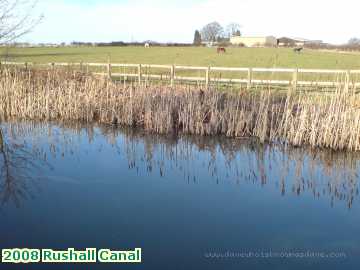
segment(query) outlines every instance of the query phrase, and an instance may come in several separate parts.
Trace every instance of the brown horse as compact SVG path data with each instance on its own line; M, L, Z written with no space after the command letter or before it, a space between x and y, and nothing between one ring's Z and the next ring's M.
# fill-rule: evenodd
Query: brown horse
M217 50L218 55L220 53L226 53L226 49L223 47L218 47Z

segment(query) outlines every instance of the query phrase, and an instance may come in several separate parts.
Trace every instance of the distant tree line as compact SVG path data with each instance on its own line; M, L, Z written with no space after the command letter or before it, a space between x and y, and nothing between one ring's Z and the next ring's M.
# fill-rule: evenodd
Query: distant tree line
M158 46L173 47L180 47L193 46L193 44L189 43L162 43L153 41L133 42L114 41L110 42L99 42L95 43L91 42L84 42L74 41L70 43L70 46L76 46L80 47L82 46L86 47L90 46L99 47L108 47L113 46L118 47L135 46L144 47L146 43L150 44L150 46L154 47Z

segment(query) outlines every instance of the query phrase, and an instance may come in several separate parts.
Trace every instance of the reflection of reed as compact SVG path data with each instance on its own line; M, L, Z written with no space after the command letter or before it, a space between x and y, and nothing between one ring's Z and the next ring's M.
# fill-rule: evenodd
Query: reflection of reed
M151 134L144 131L127 128L123 129L102 126L98 127L78 124L66 124L60 128L49 124L33 124L8 124L9 130L33 139L32 144L36 144L36 138L46 138L49 151L56 157L60 152L62 157L68 154L75 155L79 151L85 150L78 148L78 140L87 138L90 144L100 133L119 155L126 155L129 168L141 173L158 173L162 177L166 176L171 173L181 174L188 183L203 181L210 178L217 183L252 183L262 185L274 185L283 196L289 193L297 195L308 193L315 198L322 197L329 197L332 205L337 201L344 201L351 209L354 199L359 194L357 176L359 164L359 154L347 152L333 152L329 150L314 150L310 148L294 148L281 145L262 145L253 140L237 140L221 137L182 136L182 137Z

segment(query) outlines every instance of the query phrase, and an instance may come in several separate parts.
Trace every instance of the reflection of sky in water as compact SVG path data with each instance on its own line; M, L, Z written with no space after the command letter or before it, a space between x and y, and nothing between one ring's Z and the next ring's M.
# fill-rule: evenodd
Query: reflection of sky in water
M157 136L131 130L72 126L62 128L51 125L17 124L2 124L4 142L8 148L14 149L11 157L22 155L26 165L13 170L22 177L12 179L12 189L5 190L3 169L0 195L3 202L0 213L6 222L0 225L0 229L12 232L2 237L1 247L25 246L59 248L76 247L145 248L147 256L163 253L168 257L162 262L155 260L147 264L156 267L165 267L171 265L171 260L182 261L183 266L215 267L220 265L204 260L202 253L209 251L236 251L265 249L270 248L274 250L293 249L342 251L359 255L359 237L358 160L358 154L342 153L335 154L329 151L314 151L306 149L291 149L280 146L259 145L253 142L216 138ZM353 254L352 259L321 262L330 269L340 263L352 267L359 262ZM227 268L235 266L239 261L226 262ZM281 269L283 265L273 259L273 264ZM33 231L31 236L26 233L25 226ZM288 261L288 267L294 268L293 261ZM254 266L255 261L247 261L248 266ZM305 260L300 266L306 266L310 262ZM56 232L61 231L61 238ZM182 260L185 255L189 260Z

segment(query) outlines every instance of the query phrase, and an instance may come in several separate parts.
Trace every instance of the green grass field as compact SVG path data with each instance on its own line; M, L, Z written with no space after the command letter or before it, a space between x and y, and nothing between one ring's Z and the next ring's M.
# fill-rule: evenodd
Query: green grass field
M88 62L99 62L106 63L109 56L112 63L157 64L172 65L170 64L196 66L239 67L292 68L337 69L360 69L360 53L347 53L327 52L316 50L305 49L302 53L294 53L291 48L227 48L226 54L217 54L216 48L190 47L153 47L149 48L137 47L60 47L58 48L0 48L1 61L33 62L38 63L63 62L71 63ZM298 79L308 81L336 81L340 79L338 74L299 74ZM287 73L257 72L252 79L292 80L292 73ZM213 79L222 78L243 79L247 78L247 72L238 72L226 71L224 72L212 72L211 76ZM186 70L176 70L177 76L185 76L200 77L204 78L205 74L204 71ZM143 74L148 74L169 75L169 70L152 68L152 69L143 70ZM137 74L136 68L123 68L113 67L112 73L128 73ZM107 72L104 68L92 67L89 71L98 72ZM360 81L360 77L358 73L350 78L355 81Z
M228 48L226 54L217 54L216 48L182 47L155 47L151 48L135 47L62 47L58 48L0 48L0 55L2 60L34 62L42 63L49 62L107 62L109 55L113 63L131 63L154 64L170 64L204 66L245 67L274 67L334 69L360 69L360 54L355 53L349 54L330 52L324 52L307 49L300 54L293 53L292 49L282 48Z

